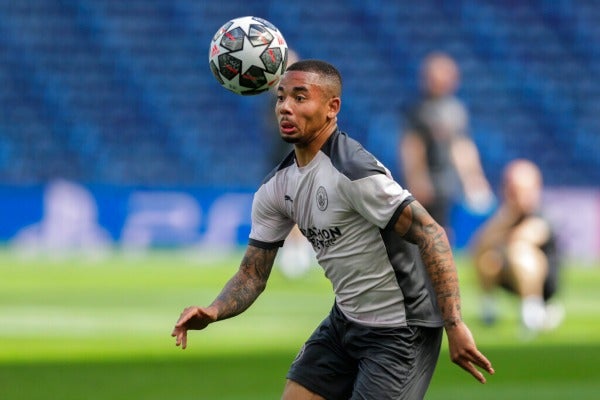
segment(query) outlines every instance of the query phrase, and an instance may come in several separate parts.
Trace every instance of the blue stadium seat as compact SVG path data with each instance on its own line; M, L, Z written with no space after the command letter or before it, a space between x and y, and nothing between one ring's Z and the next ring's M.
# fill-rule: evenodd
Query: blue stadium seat
M253 4L240 0L221 2L186 0L140 0L102 2L89 0L46 1L34 0L23 2L0 2L0 176L4 183L39 183L58 175L92 183L221 186L253 186L261 180L268 162L260 150L266 146L264 130L264 97L247 99L221 89L211 75L207 64L208 42L218 27L231 18L252 14L271 20L283 31L289 45L306 58L325 58L339 66L345 78L345 96L340 120L347 131L372 147L392 164L395 128L402 123L399 108L413 99L418 88L417 72L423 55L432 50L444 50L456 57L464 74L460 94L471 108L474 137L481 149L485 169L496 182L498 169L511 157L525 156L538 160L552 185L598 185L600 171L600 124L596 121L600 103L600 48L592 44L600 42L600 6L596 1L476 2L425 0L410 3L387 0L328 2L310 0L289 4L271 0ZM242 169L238 160L249 160Z

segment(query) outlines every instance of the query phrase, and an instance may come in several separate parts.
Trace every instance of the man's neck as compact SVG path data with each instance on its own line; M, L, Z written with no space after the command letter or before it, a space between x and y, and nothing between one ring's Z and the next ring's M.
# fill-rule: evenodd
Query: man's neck
M325 129L319 134L315 136L314 140L308 143L302 144L295 144L295 155L297 164L300 168L308 165L320 150L325 143L337 129L337 124L332 127L328 127L325 131Z

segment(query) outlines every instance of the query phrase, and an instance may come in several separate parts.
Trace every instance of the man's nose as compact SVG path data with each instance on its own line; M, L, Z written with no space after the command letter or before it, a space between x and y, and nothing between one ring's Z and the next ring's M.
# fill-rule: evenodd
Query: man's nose
M290 102L289 104L289 99L285 98L278 102L276 106L276 110L278 114L289 113L290 111L290 106L289 108Z

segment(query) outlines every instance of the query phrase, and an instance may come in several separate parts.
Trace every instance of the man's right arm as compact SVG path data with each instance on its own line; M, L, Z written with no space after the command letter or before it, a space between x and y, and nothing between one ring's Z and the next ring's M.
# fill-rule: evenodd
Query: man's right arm
M176 345L185 349L187 345L187 330L200 330L206 328L210 323L235 316L246 310L258 297L264 290L272 268L278 248L265 249L249 245L247 249L237 272L226 284L220 293L210 306L206 307L191 306L184 309L179 318L171 335L176 338Z
M217 311L216 320L223 320L238 315L247 309L266 288L267 281L270 275L278 248L270 249L264 249L249 245L246 250L238 271L227 283L219 295L210 306Z

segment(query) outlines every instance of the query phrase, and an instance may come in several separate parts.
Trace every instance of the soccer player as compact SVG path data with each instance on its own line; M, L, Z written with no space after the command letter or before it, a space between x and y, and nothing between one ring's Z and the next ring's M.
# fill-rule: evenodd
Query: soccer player
M295 223L312 244L319 263L333 286L335 301L330 313L303 346L288 372L282 399L420 399L424 397L438 359L444 327L448 340L451 359L483 383L487 380L477 367L494 374L491 363L477 348L470 330L462 320L458 278L447 236L440 226L410 194L392 179L390 172L359 144L338 128L337 118L341 105L342 78L334 66L320 60L301 60L289 66L279 85L275 109L281 137L294 145L294 151L266 177L255 195L252 212L252 226L248 245L239 269L208 307L191 306L184 309L172 332L178 346L186 347L188 330L205 328L208 324L238 315L249 307L265 288L279 247Z
M541 171L533 162L523 159L518 159L510 162L505 169L503 179L502 203L489 220L479 229L474 238L474 261L484 295L482 303L482 316L485 323L490 324L495 322L497 313L493 296L495 288L501 287L519 296L521 303L521 321L524 328L531 333L555 328L562 320L564 310L558 305L550 303L557 290L559 277L560 257L553 228L550 223L541 213L541 201L543 182Z

